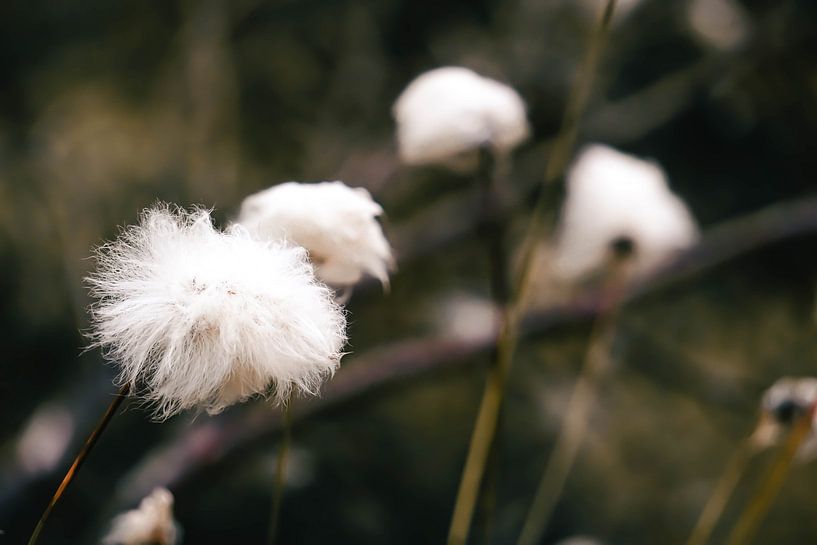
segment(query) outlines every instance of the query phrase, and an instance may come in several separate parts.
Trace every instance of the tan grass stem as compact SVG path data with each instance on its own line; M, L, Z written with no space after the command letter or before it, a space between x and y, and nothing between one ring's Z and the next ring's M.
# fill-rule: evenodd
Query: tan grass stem
M738 447L732 456L703 509L686 545L706 545L712 533L720 519L731 496L745 471L750 460L758 451L757 446L749 439L745 439Z
M811 431L816 405L813 404L809 409L796 423L783 446L734 526L726 542L727 545L748 545L755 536L768 511L785 482L798 450L802 443Z
M600 387L611 370L612 365L611 352L616 330L617 318L624 287L618 265L626 265L613 263L610 270L606 301L591 333L581 372L571 395L558 438L545 468L518 540L517 545L534 545L540 542L571 471L585 435L593 408L598 397Z

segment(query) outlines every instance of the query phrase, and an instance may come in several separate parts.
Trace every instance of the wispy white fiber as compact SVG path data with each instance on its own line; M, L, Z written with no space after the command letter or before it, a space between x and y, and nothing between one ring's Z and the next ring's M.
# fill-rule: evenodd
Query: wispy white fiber
M525 104L516 91L507 85L479 75L468 69L460 67L443 67L426 72L413 80L398 98L393 107L393 115L397 123L397 138L400 157L405 163L414 165L447 163L462 154L487 145L498 153L507 153L524 141L529 135Z
M177 524L173 517L173 495L165 488L156 488L152 493L141 501L138 508L121 514L113 519L110 532L101 540L104 545L174 545L178 542L178 533Z
M761 418L760 423L753 436L754 443L759 447L768 447L774 444L801 418L807 415L817 401L817 378L807 377L783 377L777 381L764 393L761 403ZM812 418L811 431L801 445L797 453L798 460L807 461L817 457L817 419Z
M121 369L119 380L143 391L142 395L156 407L156 418L165 418L184 409L202 408L213 414L257 394L265 394L282 403L292 392L315 393L323 380L331 375L338 365L345 339L345 317L333 298L333 291L316 280L304 249L279 243L263 242L253 238L246 229L235 224L224 233L214 228L209 211L198 209L188 211L161 205L143 211L140 224L124 229L118 239L97 249L98 270L88 278L96 301L92 308L92 338Z
M358 283L365 274L373 276L386 286L390 280L388 274L394 263L390 246L377 219L384 211L365 188L352 188L339 181L317 183L289 182L277 185L247 197L242 204L238 222L255 236L270 241L288 241L306 248L315 267L317 276L324 282L335 287L346 287Z
M584 149L570 169L567 178L567 198L562 210L557 236L554 267L558 274L570 278L580 278L603 267L611 255L613 245L624 239L632 244L634 252L629 261L629 270L635 275L646 274L662 264L677 252L694 244L698 237L697 227L684 202L670 191L664 171L655 163L642 160L601 145L591 145Z

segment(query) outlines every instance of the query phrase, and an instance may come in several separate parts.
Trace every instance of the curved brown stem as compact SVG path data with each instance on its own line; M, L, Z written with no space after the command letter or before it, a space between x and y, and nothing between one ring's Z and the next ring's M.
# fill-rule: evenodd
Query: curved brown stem
M28 545L36 544L46 521L85 461L88 457L102 434L130 391L130 384L125 383L119 390L109 405L96 427L91 433L73 462L46 508L41 516L28 541Z

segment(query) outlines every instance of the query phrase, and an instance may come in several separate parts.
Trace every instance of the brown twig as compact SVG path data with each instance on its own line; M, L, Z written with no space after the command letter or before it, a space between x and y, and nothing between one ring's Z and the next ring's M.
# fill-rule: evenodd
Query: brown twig
M130 386L127 382L120 389L108 406L104 414L95 428L91 433L73 462L40 518L31 535L27 545L34 545L38 540L40 534L49 516L88 457L102 434L120 406L130 391Z

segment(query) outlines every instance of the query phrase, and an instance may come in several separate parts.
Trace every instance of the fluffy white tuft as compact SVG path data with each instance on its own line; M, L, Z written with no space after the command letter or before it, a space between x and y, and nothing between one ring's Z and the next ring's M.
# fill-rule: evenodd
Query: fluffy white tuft
M348 287L360 281L364 274L370 274L388 286L388 273L394 264L390 246L377 219L384 212L365 188L351 188L339 181L317 183L305 183L289 182L280 184L247 197L242 204L238 222L254 235L265 240L287 240L306 248L321 280L334 287Z
M101 542L106 545L175 545L178 540L177 524L173 517L173 496L167 489L157 488L148 496L141 501L138 508L121 514L113 519L111 529Z
M393 114L397 124L397 135L400 157L405 163L414 165L447 163L462 154L488 145L498 153L507 153L527 138L529 133L525 104L516 91L507 85L479 75L468 69L460 67L443 67L422 74L409 84L394 104Z
M754 444L762 448L769 447L776 443L784 432L792 427L797 420L807 414L817 402L817 378L807 377L783 377L777 381L764 393L761 403L761 420L753 436ZM817 457L817 418L812 418L812 430L800 446L797 453L798 461L808 461Z
M656 164L627 155L605 146L593 145L584 149L568 173L566 201L563 208L558 232L554 266L557 273L568 278L579 278L596 271L605 265L617 241L625 240L632 244L634 253L628 264L631 272L636 275L646 274L662 264L675 253L694 244L698 237L697 227L685 204L670 191L664 171Z
M333 298L332 290L317 281L304 248L255 240L242 226L232 226L225 233L214 229L209 211L197 209L190 212L161 205L144 211L139 225L126 228L117 240L98 249L98 271L87 279L97 300L92 307L92 339L105 350L108 358L121 364L120 380L135 387L144 384L144 398L156 405L156 417L162 419L185 409L202 407L212 414L257 394L268 394L281 403L294 391L315 393L321 382L336 370L345 340L345 317Z

